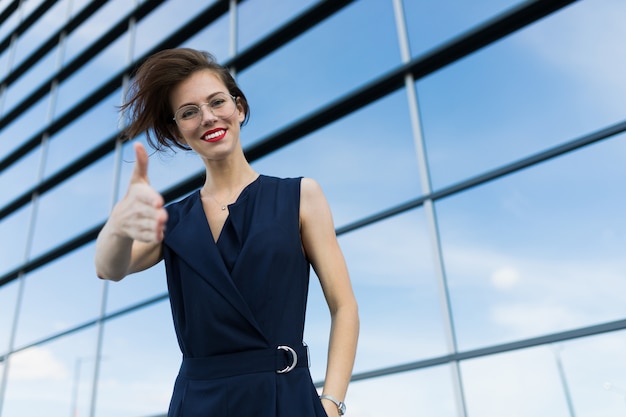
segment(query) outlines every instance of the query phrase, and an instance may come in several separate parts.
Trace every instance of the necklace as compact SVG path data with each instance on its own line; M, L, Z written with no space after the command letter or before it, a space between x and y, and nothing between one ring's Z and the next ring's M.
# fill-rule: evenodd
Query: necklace
M229 196L226 203L222 203L219 201L212 195L207 192L206 193L210 198L216 202L222 211L225 211L230 203L228 203L230 201L237 195L239 195L244 188L248 185L252 183L250 182L244 182L244 185L240 188L234 193Z

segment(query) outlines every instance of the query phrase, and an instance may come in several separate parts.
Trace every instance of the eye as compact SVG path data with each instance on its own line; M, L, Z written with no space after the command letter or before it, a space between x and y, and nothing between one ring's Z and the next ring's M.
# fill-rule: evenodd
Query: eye
M183 107L178 110L179 118L185 120L193 118L199 114L199 108L196 106L186 106L184 107Z
M220 97L217 97L213 100L210 103L211 108L219 108L223 106L226 102L226 98L222 96L218 96Z

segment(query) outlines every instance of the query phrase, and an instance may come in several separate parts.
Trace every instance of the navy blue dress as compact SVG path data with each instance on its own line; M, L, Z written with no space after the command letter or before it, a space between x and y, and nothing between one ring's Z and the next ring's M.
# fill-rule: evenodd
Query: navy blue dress
M213 238L202 204L199 191L166 208L169 214L163 248L174 325L183 358L172 396L168 417L254 417L326 417L309 372L307 347L302 342L308 290L310 266L303 252L299 227L300 178L281 179L261 175L242 191L237 201L229 207L229 215L217 242Z

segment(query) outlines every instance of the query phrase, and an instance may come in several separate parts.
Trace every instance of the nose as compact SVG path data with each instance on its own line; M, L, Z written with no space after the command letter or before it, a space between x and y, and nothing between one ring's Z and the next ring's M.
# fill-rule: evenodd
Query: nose
M203 103L199 106L201 111L202 124L207 124L214 123L217 119L211 108L208 103Z

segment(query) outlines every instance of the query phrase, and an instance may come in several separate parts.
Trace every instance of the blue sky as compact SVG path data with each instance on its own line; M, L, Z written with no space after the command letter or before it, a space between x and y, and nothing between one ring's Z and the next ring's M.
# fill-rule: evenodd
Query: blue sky
M436 206L459 346L463 350L624 318L626 222L623 217L626 146L621 136L439 202ZM626 102L625 3L620 0L584 0L419 82L417 88L433 188L441 188L623 120ZM445 344L432 255L424 213L419 208L341 238L361 308L362 333L355 371L361 372L444 354ZM252 107L252 119L242 132L244 146L339 95L352 90L401 63L391 2L364 0L331 19L325 30L311 32L238 76ZM322 183L339 227L421 194L405 91L399 91L253 164L262 173L283 176L310 176ZM112 322L108 328L102 377L101 416L144 415L165 410L170 393L179 358L166 303L162 303ZM462 363L469 416L568 416L555 362L554 347L540 347ZM63 261L33 274L25 301L25 329L18 334L18 346L41 337L52 329L62 330L97 315L101 281L75 278L91 270L92 244ZM570 383L578 416L609 417L626 413L621 387L626 388L625 338L622 332L562 344L559 351ZM454 416L449 367L436 368L352 384L347 400L350 416ZM37 254L103 219L111 205L111 156L61 187L56 197L42 198L39 223L47 226L36 231L33 250ZM50 402L65 396L75 368L75 349L90 351L94 333L90 330L16 355L12 370L15 380L6 394L26 402L33 389L48 393ZM470 8L465 1L438 2L405 1L411 45L415 56L513 5L514 1L482 0ZM47 174L109 135L119 121L114 109L121 96L116 94L51 143ZM162 269L158 267L109 287L109 312L165 291ZM311 1L253 1L240 14L242 48L285 16L266 12L268 7L301 10ZM328 317L319 289L313 278L306 335L313 352L313 379L323 378ZM162 190L203 167L193 155L152 156L149 173L155 187ZM90 88L89 78L127 59L114 48L74 78L59 92L58 115L72 103L72 90ZM35 182L36 152L0 178L0 203L8 202L24 188L17 181ZM216 45L210 50L223 59L228 56L225 19L184 46ZM166 7L139 30L136 55L166 33L168 11ZM0 240L2 269L20 264L24 243ZM15 284L0 291L0 337L6 330ZM17 234L29 216L23 210L0 224L0 234ZM83 360L79 402L84 411L89 397L90 359ZM18 121L2 132L2 138L24 134L37 128ZM68 43L68 57L80 50L80 37L98 31L95 22ZM125 147L121 183L126 185L132 166L132 149ZM63 202L76 198L81 212L63 213ZM147 357L161 363L152 376L141 364ZM60 288L70 288L80 299L68 294L48 297ZM272 106L254 106L272 96ZM28 77L15 89L29 88ZM200 8L203 2L188 2L188 7ZM33 110L44 116L46 104ZM300 73L306 82L293 82ZM44 318L41 311L56 311ZM605 390L606 381L616 388Z

